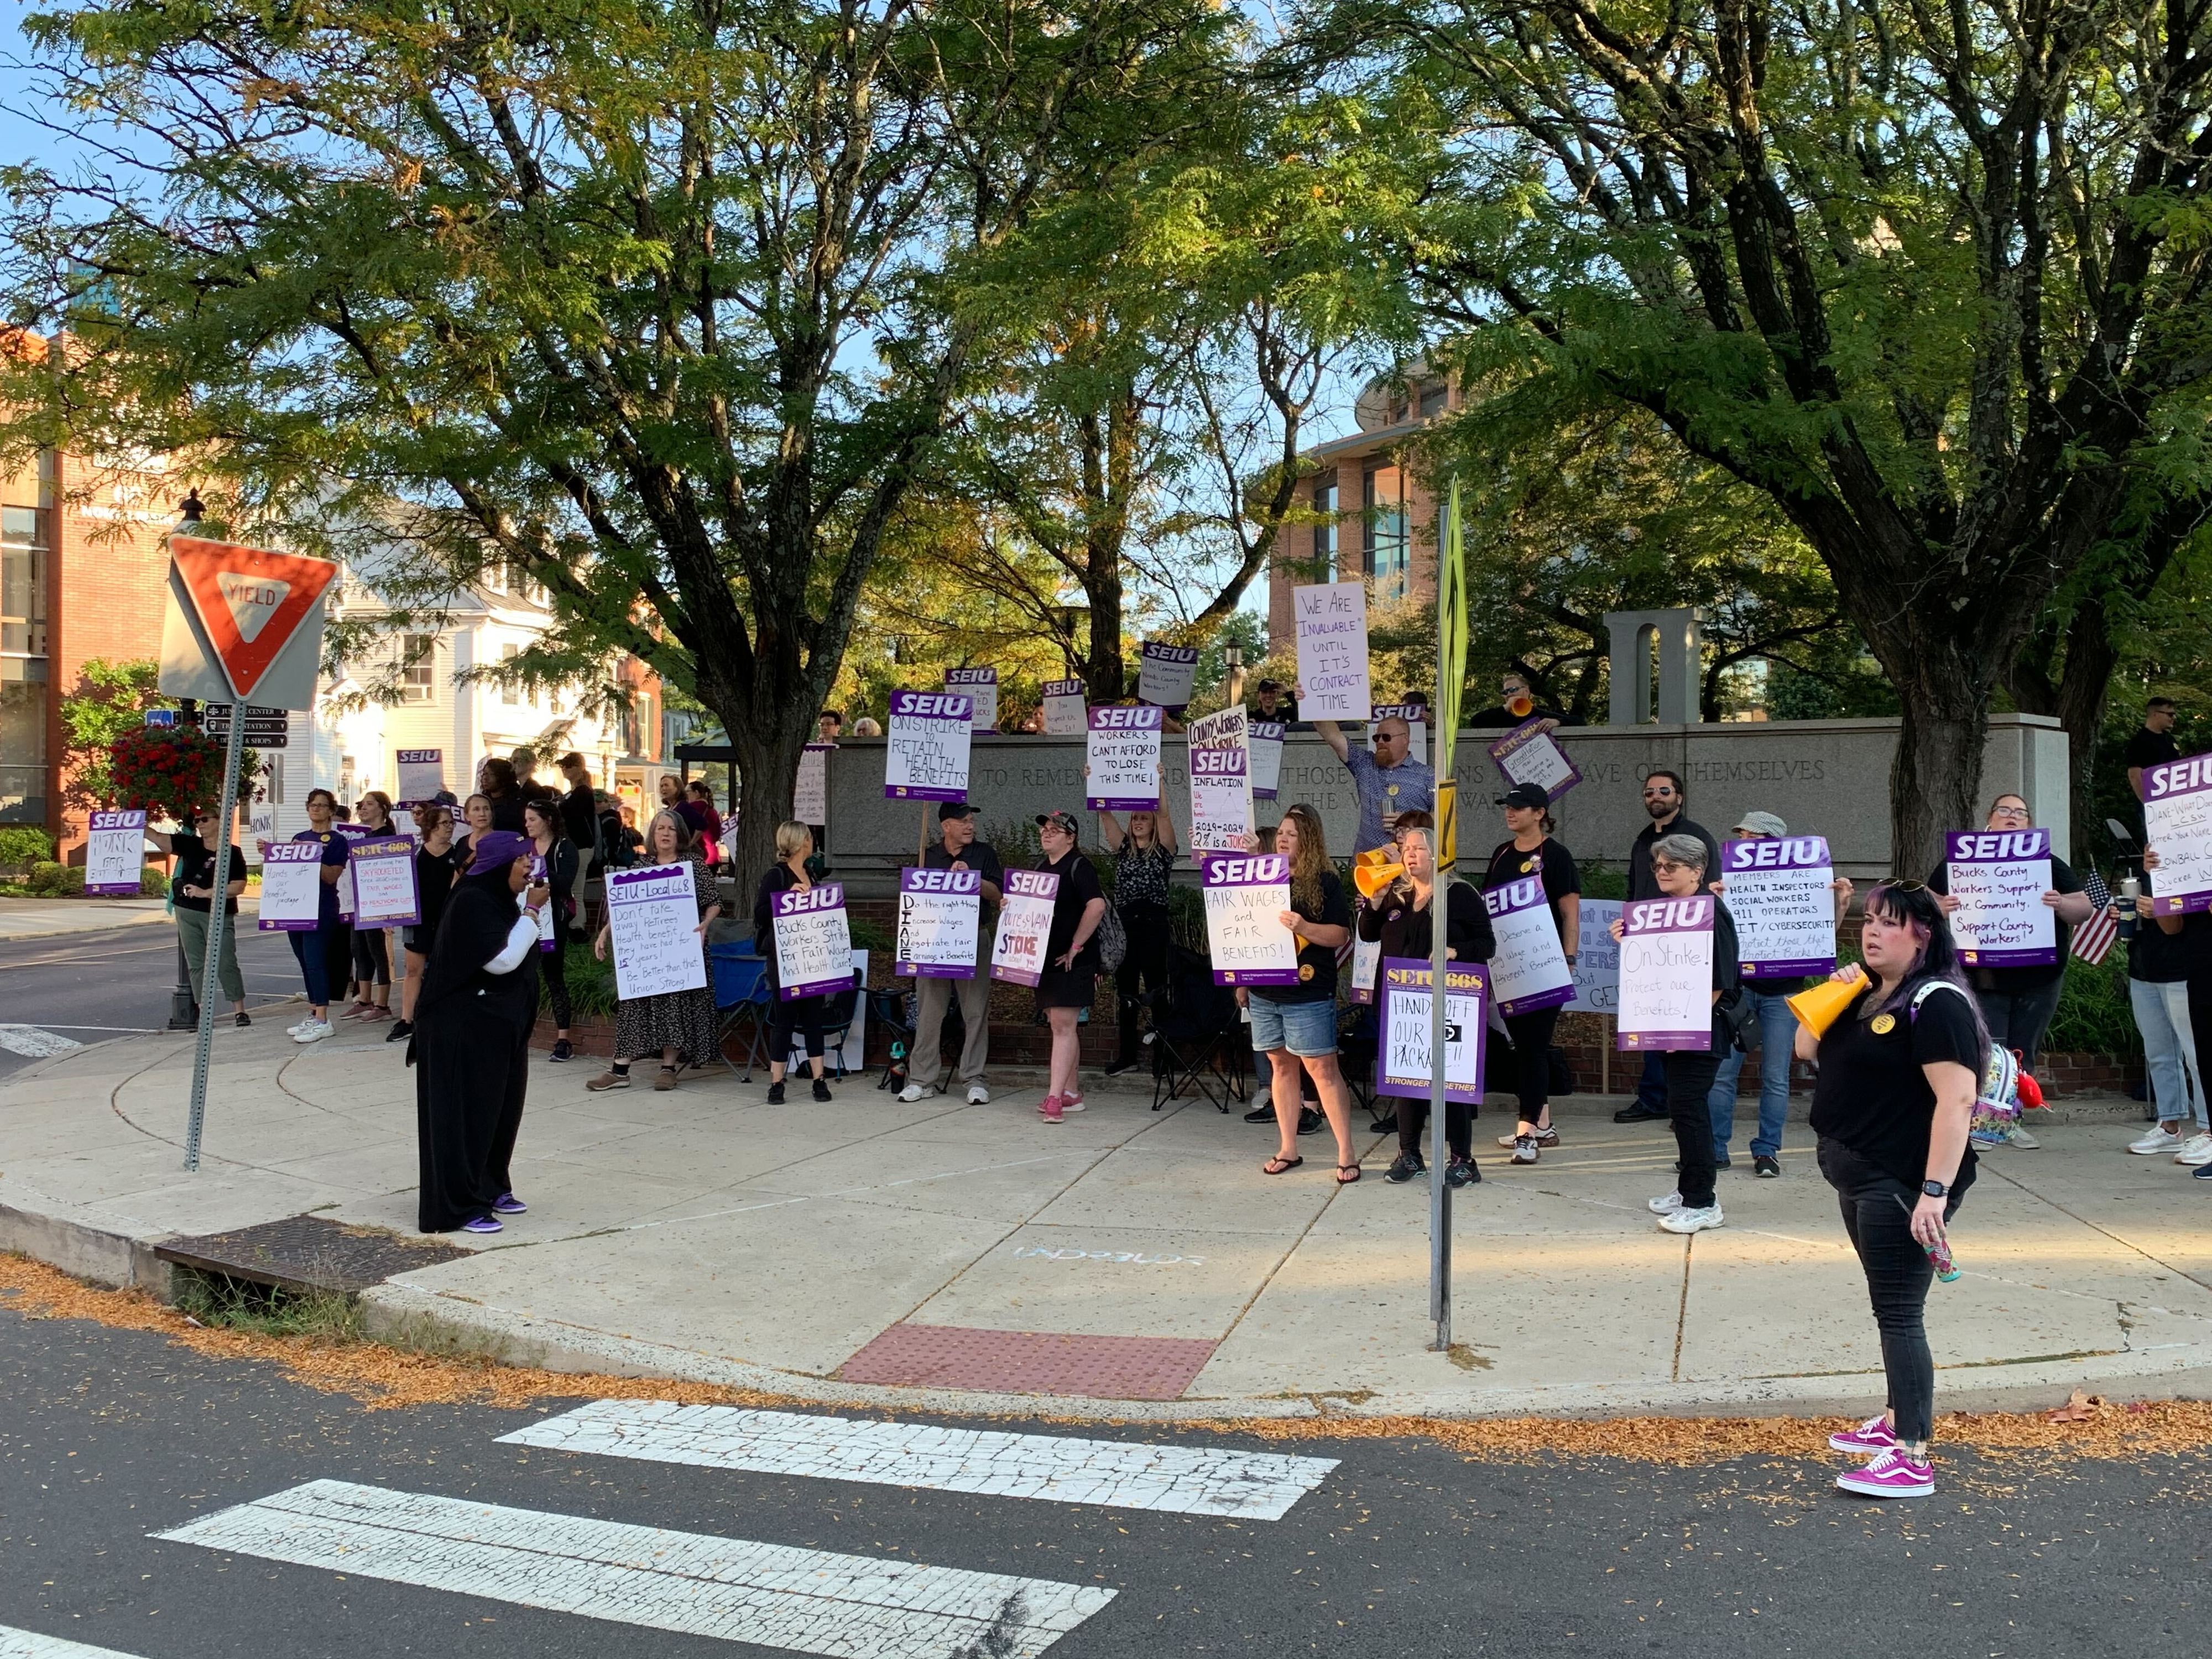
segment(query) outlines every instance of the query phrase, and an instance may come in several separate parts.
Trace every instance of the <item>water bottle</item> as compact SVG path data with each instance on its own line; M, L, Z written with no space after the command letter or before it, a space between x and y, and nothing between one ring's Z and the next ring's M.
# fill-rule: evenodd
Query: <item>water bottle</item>
M1960 1275L1954 1263L1948 1242L1948 1237L1939 1231L1936 1243L1923 1246L1939 1282L1948 1283L1956 1280Z
M2141 884L2136 875L2130 872L2123 879L2120 889L2121 908L2117 931L2119 940L2132 943L2136 936L2137 922L2136 903L2141 891Z

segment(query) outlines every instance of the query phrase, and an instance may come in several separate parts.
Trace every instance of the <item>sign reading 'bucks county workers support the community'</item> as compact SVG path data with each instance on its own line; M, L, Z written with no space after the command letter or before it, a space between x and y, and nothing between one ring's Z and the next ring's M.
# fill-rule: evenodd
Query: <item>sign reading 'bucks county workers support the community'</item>
M1722 868L1725 901L1736 928L1741 974L1747 979L1788 977L1830 971L1836 965L1834 878L1829 848L1823 836L1733 840L1723 845Z
M901 976L971 979L975 976L981 902L981 872L976 870L905 868L901 872L896 950L893 972Z
M884 792L887 798L922 800L965 800L969 784L972 703L968 696L960 694L897 691L890 697Z
M1715 926L1717 901L1709 896L1629 901L1623 908L1624 935L1620 942L1618 1047L1622 1049L1695 1049L1709 1046L1712 1039Z
M1290 907L1289 860L1278 854L1211 855L1201 860L1201 876L1213 981L1219 985L1268 986L1297 984L1299 978L1296 936L1279 919Z
M2158 867L2149 872L2154 910L2169 915L2212 908L2212 753L2146 768L2142 773L2147 842L2158 854Z
M1958 904L1949 921L1963 963L1972 968L2057 963L2056 911L2042 902L2042 895L2052 888L2051 842L2047 829L1953 832L1946 836L1947 886Z

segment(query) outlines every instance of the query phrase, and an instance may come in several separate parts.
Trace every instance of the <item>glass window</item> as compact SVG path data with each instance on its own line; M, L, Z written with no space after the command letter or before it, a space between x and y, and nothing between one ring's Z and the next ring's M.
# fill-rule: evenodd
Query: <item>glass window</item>
M42 531L42 514L36 508L9 507L0 510L0 653L39 656L46 654L46 550Z
M1332 520L1315 524L1313 530L1313 551L1316 580L1334 580L1337 548L1337 526ZM1311 503L1317 514L1334 514L1337 511L1338 486L1332 479L1315 484Z
M1420 418L1426 419L1443 413L1448 406L1449 389L1445 384L1435 384L1421 387L1418 398L1418 411Z
M503 707L520 707L524 700L520 689L511 682L503 682L500 688L500 699ZM520 654L520 647L513 642L501 647L501 659L502 662L511 661Z
M402 693L404 701L410 702L428 702L434 699L435 682L435 635L413 633L401 636Z
M1404 597L1407 576L1408 559L1404 475L1401 468L1389 466L1367 469L1364 476L1364 539L1368 574L1374 580L1379 596L1387 599Z
M21 669L25 664L0 665L0 823L41 823L47 821L46 723L48 688L43 678L20 678L6 672L9 667Z

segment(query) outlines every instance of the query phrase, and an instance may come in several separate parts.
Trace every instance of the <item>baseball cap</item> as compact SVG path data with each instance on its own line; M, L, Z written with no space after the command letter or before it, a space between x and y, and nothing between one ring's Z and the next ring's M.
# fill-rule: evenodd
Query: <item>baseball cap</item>
M1069 836L1079 837L1080 831L1079 823L1073 813L1065 811L1057 811L1036 815L1034 821L1038 827L1055 827Z
M1505 794L1496 798L1496 804L1502 806L1544 810L1548 808L1549 798L1542 787L1531 784L1520 784L1513 787Z
M965 801L944 801L938 807L938 817L940 823L969 817L974 814L975 809L972 804Z
M1761 836L1780 838L1789 834L1785 822L1776 814L1762 811L1753 811L1743 813L1735 826L1735 830Z

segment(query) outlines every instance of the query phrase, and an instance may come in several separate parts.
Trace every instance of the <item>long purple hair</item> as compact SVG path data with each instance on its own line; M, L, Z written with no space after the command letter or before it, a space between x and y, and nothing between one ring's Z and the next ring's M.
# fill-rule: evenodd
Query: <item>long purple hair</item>
M1978 1000L1965 976L1948 920L1931 891L1917 883L1910 887L1887 881L1875 886L1867 896L1865 910L1911 930L1919 943L1916 956L1881 1011L1909 1017L1913 1000L1924 984L1936 980L1954 986L1962 994L1971 1013L1978 1042L1985 1049L1991 1039Z

